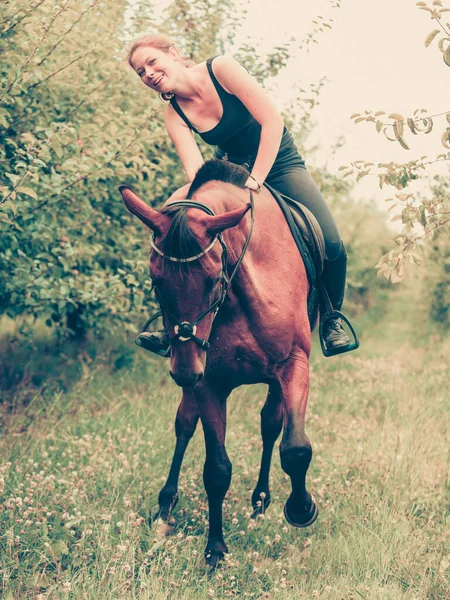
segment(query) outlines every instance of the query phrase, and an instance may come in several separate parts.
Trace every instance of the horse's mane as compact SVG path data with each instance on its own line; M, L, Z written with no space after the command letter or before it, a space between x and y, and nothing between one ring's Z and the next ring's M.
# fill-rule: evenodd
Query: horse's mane
M201 186L210 181L215 180L233 184L243 189L249 175L249 172L241 166L224 160L211 159L204 164L198 171L190 187L187 198L192 198L192 196Z
M201 247L188 226L187 217L187 207L171 207L170 204L161 209L162 214L173 216L173 218L170 228L161 244L161 249L165 254L179 258L187 258L195 255L201 252ZM194 193L199 190L201 186L210 181L219 181L233 184L243 189L249 174L243 167L223 160L211 159L202 166L197 173L190 187L187 199L191 199ZM174 263L181 267L187 269L190 263Z

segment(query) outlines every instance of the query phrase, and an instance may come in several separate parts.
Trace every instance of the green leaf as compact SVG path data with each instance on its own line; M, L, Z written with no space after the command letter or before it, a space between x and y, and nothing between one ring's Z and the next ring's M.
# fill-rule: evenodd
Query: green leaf
M16 192L24 194L33 198L37 201L38 197L35 191L32 189L28 187L19 187Z
M443 54L443 59L446 65L450 67L450 43L445 50Z
M425 212L425 207L422 205L420 205L419 208L420 217L419 220L422 226L425 227L426 227L427 224L427 220Z
M62 540L61 540L51 546L52 553L56 558L60 558L63 554L68 554L69 550L67 544Z
M6 200L2 205L2 208L5 209L5 208L10 209L13 213L15 216L17 213L17 208L14 203L10 200Z
M425 47L428 47L440 31L441 30L436 29L432 31L431 31L425 40Z
M5 175L11 180L14 185L18 184L17 183L21 178L21 177L15 174L6 172Z

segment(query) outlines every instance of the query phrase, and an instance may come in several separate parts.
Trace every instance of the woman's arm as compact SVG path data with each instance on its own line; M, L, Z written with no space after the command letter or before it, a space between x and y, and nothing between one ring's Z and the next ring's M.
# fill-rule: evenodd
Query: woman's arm
M188 178L189 182L192 182L198 170L204 163L203 158L201 154L192 132L176 112L170 104L166 108L164 117L166 129L175 146L178 155Z
M238 97L261 126L261 137L257 155L252 172L252 177L262 184L267 176L277 156L283 132L284 124L283 120L275 106L255 79L235 59L225 56L219 56L214 59L213 66L216 77L226 90Z

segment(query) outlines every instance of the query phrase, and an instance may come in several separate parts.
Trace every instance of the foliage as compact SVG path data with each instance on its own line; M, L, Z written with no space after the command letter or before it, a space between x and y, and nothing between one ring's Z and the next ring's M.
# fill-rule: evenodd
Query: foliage
M421 258L417 251L424 247L424 241L432 240L438 232L447 231L450 220L450 187L448 181L441 185L439 193L424 197L419 193L415 194L403 191L413 181L417 180L429 164L450 160L450 151L441 153L431 160L427 160L426 156L403 163L394 162L374 164L363 160L354 161L348 166L341 166L343 177L355 175L357 180L369 175L377 175L381 189L386 185L394 187L397 191L394 196L386 199L390 206L389 211L398 211L390 221L401 221L403 225L399 234L393 239L399 248L391 250L382 256L377 265L380 274L395 283L402 281L407 263L421 265ZM415 109L413 116L405 118L402 114L392 113L388 115L389 122L382 121L383 111L366 111L362 114L356 113L350 116L356 123L374 123L377 133L383 133L389 141L398 142L404 150L409 148L406 136L409 130L414 136L431 133L434 125L433 118L446 116L447 123L440 140L446 151L450 149L450 112L428 116L427 109ZM425 41L425 47L429 46L439 33L443 32L444 36L439 41L438 46L443 55L444 63L450 67L450 23L443 23L443 17L450 9L443 6L442 0L434 0L429 7L426 2L417 2L419 9L428 12L440 28L430 32Z
M1 53L8 58L1 65L0 124L1 128L0 167L0 314L19 319L23 332L29 331L38 318L58 333L83 337L88 330L134 329L146 318L149 287L146 252L143 247L142 227L124 210L116 186L124 181L135 186L150 204L160 205L173 190L185 183L184 173L164 128L160 101L140 84L124 63L128 42L145 29L156 28L152 4L140 1L130 5L124 0L114 3L102 3L97 0L19 0L0 5ZM242 11L234 1L197 0L192 3L175 0L167 9L161 28L173 35L183 49L198 59L221 52L232 44ZM248 46L236 52L260 78L275 75L288 59L285 47L274 48L267 58L260 57L250 41ZM309 39L314 39L331 24L320 18ZM212 150L201 146L206 158Z
M372 308L379 299L379 288L389 287L389 283L379 281L373 267L374 259L388 249L390 240L390 233L386 225L385 216L372 203L353 200L349 194L350 190L350 185L338 177L330 173L324 168L312 169L312 174L332 211L335 218L348 255L347 272L347 285L344 309L349 310L355 315Z
M431 264L429 273L427 275L426 280L429 286L429 298L430 317L439 324L444 331L450 329L450 245L447 237L441 236L433 242L430 254L430 260Z
M173 150L163 134L160 119L149 120L158 103L158 99L149 99L129 85L130 76L122 63L124 48L119 36L123 23L124 2L109 4L107 9L95 1L57 3L47 0L33 4L2 5L2 53L8 56L1 69L4 82L0 112L3 126L0 171L2 183L0 258L0 306L9 316L28 315L45 318L49 326L78 333L104 326L105 321L128 324L124 314L141 312L147 288L145 255L142 251L139 228L123 209L117 193L117 184L125 179L131 184L151 187L153 202L164 200L170 175L177 169Z

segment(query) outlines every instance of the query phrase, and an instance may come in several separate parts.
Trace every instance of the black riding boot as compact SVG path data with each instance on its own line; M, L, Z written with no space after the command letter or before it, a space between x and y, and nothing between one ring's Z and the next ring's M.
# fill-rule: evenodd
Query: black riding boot
M141 333L135 341L136 344L141 347L160 356L167 357L170 355L170 336L165 328L156 332L149 332L145 331Z
M332 261L325 260L322 278L330 300L334 310L340 311L343 303L345 287L346 275L347 255L343 244L341 243L342 249L338 258ZM328 350L340 349L349 345L351 341L342 326L341 319L335 318L327 321L324 328L323 337ZM326 315L325 305L321 301L321 315Z

